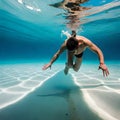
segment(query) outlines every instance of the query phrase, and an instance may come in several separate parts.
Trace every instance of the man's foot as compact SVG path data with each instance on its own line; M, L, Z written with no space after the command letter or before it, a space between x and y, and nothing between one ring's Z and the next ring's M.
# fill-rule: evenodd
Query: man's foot
M66 64L64 71L65 75L67 75L69 70L68 64L67 66Z
M64 72L67 76L69 69L70 68L74 67L72 65L68 65L67 62L64 70Z

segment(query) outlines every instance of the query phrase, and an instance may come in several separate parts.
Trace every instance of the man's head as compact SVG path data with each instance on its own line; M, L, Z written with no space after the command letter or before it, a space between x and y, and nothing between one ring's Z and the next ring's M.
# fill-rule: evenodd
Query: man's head
M78 46L78 42L76 38L74 37L70 37L67 41L66 46L69 51L71 51L75 50Z

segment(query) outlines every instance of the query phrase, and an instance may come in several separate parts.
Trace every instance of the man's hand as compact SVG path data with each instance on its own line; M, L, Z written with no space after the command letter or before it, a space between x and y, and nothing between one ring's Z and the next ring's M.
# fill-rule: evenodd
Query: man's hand
M98 69L102 69L103 73L103 75L104 77L109 75L109 71L106 65L104 64L100 64Z
M51 63L47 63L49 64L44 65L42 69L43 70L45 70L49 68L49 66L51 70Z

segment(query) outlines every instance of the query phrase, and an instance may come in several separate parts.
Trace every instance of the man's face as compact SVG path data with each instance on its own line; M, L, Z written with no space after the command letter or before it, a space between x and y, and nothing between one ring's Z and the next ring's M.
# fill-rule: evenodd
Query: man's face
M76 52L74 51L78 49L78 44L73 50L69 50L69 52Z

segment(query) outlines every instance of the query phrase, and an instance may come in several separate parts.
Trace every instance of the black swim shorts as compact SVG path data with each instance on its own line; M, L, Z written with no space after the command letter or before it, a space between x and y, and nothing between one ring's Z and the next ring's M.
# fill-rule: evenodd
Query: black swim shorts
M75 54L75 55L77 58L81 58L83 56L83 52L79 54Z

